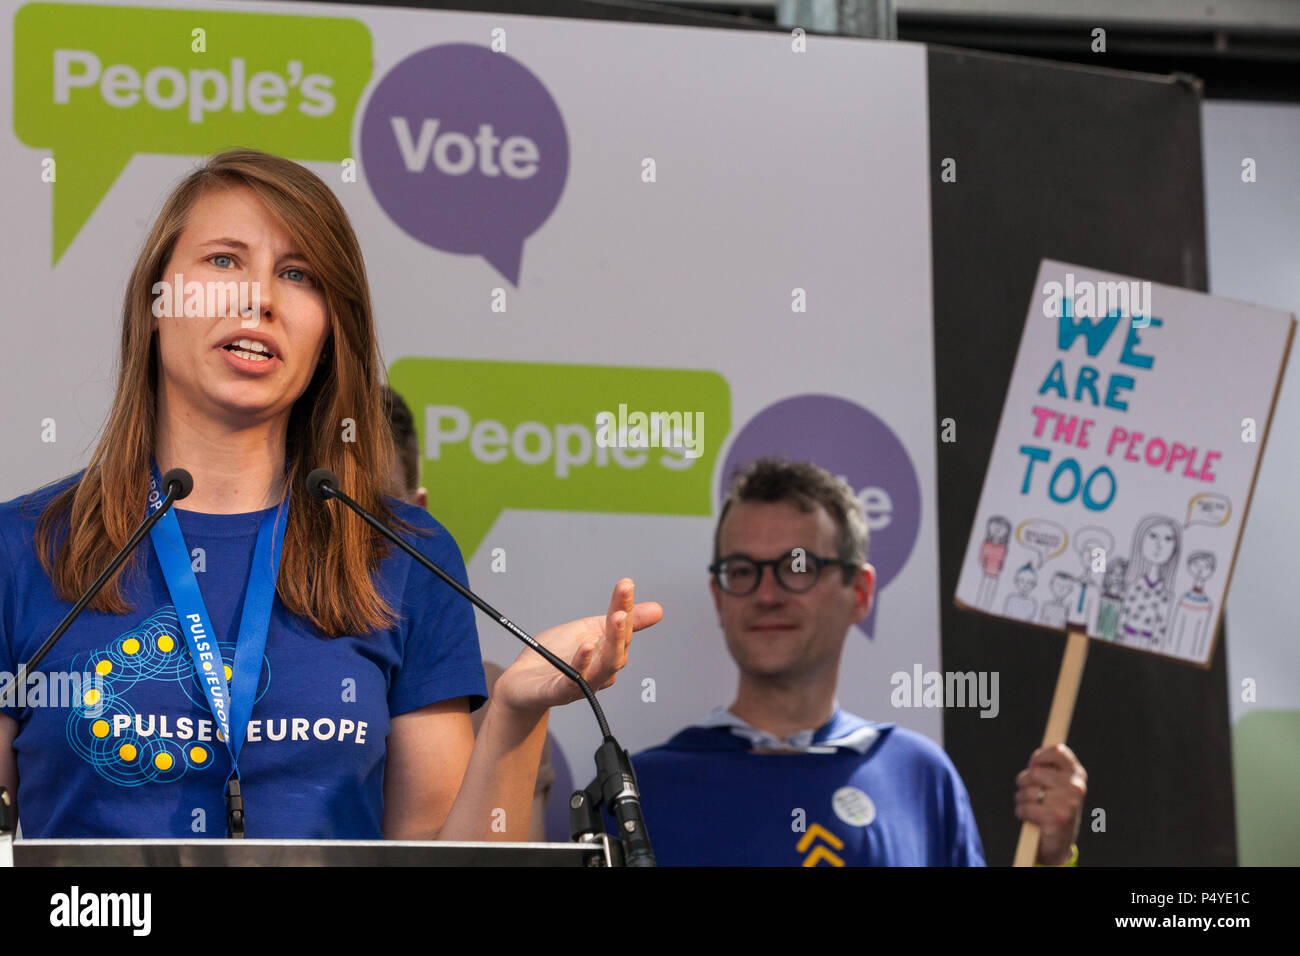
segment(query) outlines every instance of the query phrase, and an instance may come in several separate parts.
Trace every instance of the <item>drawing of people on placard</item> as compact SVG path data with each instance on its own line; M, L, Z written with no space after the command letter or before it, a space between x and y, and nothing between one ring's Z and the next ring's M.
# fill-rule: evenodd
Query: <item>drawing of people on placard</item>
M1079 586L1077 597L1069 603L1067 621L1091 634L1095 631L1097 617L1104 588L1104 580L1107 564L1111 560L1114 547L1113 537L1107 530L1097 527L1085 527L1076 532L1074 539L1075 551L1080 563L1081 573L1076 580Z
M992 608L999 578L1005 563L1008 543L1012 527L1010 521L1001 515L989 518L986 527L986 537L979 554L979 563L983 572L977 592L975 605L987 611Z
M1148 515L1141 520L1135 530L1128 564L1127 581L1118 635L1120 642L1150 650L1160 650L1169 620L1173 594L1172 582L1177 566L1181 542L1181 532L1177 521L1162 515Z
M1090 635L1112 641L1116 639L1124 597L1126 572L1128 563L1127 559L1116 557L1109 561L1104 578L1102 595L1098 607L1094 633L1090 631Z
M1037 574L1030 562L1017 569L1014 580L1016 592L1008 595L1004 603L1004 615L1026 621L1032 621L1037 607L1037 601L1029 596L1037 584Z
M1183 595L1174 609L1168 635L1167 649L1173 653L1200 661L1205 654L1214 608L1213 601L1205 594L1203 586L1216 570L1216 559L1213 553L1206 551L1196 551L1189 555L1186 565L1194 583L1192 588Z
M1056 571L1050 581L1049 590L1053 596L1053 600L1043 605L1040 617L1040 623L1054 628L1065 629L1068 611L1066 600L1073 588L1075 580L1070 574L1064 571Z

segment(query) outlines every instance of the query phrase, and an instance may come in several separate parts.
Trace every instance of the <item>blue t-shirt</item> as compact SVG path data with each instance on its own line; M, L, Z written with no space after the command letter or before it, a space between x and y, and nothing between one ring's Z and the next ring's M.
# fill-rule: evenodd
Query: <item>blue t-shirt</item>
M231 763L195 674L151 539L144 537L133 558L144 562L142 575L127 564L125 597L135 610L124 616L85 610L37 668L47 679L27 681L23 703L0 710L20 723L14 744L19 776L18 806L24 838L189 838L226 836L224 789ZM239 760L248 839L381 839L386 744L391 718L449 698L468 697L474 710L487 696L472 605L394 547L373 577L399 621L390 631L330 638L275 600L252 716ZM34 654L72 605L58 599L34 552L35 521L50 498L79 475L0 506L0 673L0 685ZM269 510L245 514L205 514L176 509L179 524L196 566L196 577L227 668L231 663L258 529ZM407 540L464 584L468 580L460 551L448 531L421 509L388 499L398 517L433 534L406 535Z
M659 865L793 866L806 865L889 866L984 866L982 847L964 783L944 751L928 738L896 725L869 722L840 710L812 736L812 745L856 736L869 738L864 754L846 745L829 752L752 753L750 742L725 727L688 727L662 745L632 756L648 833Z

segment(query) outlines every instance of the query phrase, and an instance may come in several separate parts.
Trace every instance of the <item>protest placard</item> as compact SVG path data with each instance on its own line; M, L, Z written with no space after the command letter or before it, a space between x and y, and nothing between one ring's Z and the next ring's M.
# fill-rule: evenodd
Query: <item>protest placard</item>
M1045 259L1040 267L956 594L958 605L1062 632L1069 623L1096 639L1209 667L1234 560L1296 320L1287 313Z

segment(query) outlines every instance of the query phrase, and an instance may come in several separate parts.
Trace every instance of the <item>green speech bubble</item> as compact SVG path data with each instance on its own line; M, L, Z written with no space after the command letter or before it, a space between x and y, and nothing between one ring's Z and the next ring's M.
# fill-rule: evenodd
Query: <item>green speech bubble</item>
M302 160L340 160L348 155L353 114L372 70L371 37L366 24L353 19L207 11L33 3L20 8L14 22L14 124L17 137L28 146L52 150L55 162L52 261L56 263L135 153L203 155L245 145Z
M567 511L707 515L712 513L711 481L720 450L730 430L730 389L724 377L711 371L441 359L403 358L390 368L390 383L411 405L421 450L421 482L428 488L430 509L453 534L467 558L473 555L503 510L508 508ZM644 431L637 432L637 411L652 423L651 413L666 413ZM643 447L619 447L619 422L630 424L620 436L630 444L644 439ZM614 418L603 431L596 421L602 411Z

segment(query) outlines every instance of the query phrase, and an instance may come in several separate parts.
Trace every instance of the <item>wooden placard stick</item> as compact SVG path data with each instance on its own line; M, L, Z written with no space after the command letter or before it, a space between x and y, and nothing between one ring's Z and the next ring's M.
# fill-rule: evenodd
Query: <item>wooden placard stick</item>
M1043 748L1066 742L1076 702L1090 640L1081 625L1067 625L1065 649L1042 743ZM1012 866L1021 867L1033 866L1037 857L1041 827L1034 823L1025 821L1022 826Z

